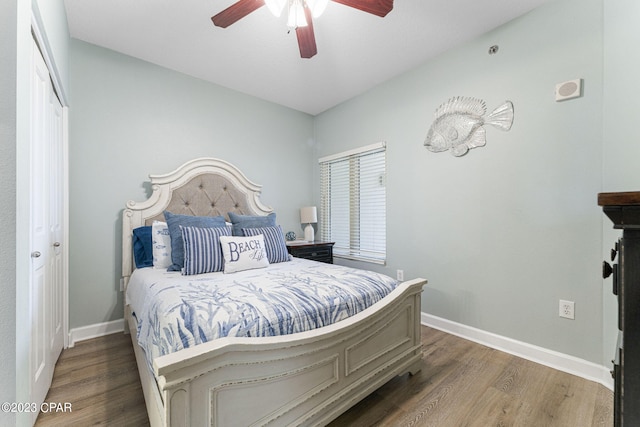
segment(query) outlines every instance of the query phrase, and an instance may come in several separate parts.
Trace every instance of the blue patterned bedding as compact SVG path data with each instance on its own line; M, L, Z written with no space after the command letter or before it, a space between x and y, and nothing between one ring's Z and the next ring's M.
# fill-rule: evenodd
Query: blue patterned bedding
M230 336L239 337L257 337L283 335L306 331L329 325L352 316L379 301L398 285L396 280L378 273L295 258L291 261L274 264L262 269L249 270L231 274L219 272L184 277L178 272L170 272L149 267L135 270L127 287L127 300L138 322L138 342L145 351L150 367L154 358L218 338Z

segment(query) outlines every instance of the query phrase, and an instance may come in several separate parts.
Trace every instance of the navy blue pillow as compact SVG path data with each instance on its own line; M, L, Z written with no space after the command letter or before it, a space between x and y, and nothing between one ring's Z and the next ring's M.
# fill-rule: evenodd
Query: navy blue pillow
M208 217L185 215L173 214L166 210L164 214L168 227L171 240L171 247L172 251L171 255L172 261L172 265L168 267L168 271L181 271L184 266L184 242L180 226L187 227L212 228L221 227L226 227L226 223L224 217L220 216L212 217Z
M133 244L134 260L137 268L149 267L153 265L152 233L152 226L142 226L133 230Z
M232 232L232 236L246 236L243 232L243 228L251 228L276 227L276 213L271 213L265 216L249 216L236 214L232 212L228 212L229 218L233 225Z

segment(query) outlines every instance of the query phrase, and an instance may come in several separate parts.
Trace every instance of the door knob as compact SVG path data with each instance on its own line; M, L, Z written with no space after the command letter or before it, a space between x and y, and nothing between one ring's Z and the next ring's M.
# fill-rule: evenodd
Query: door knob
M35 251L31 253L31 257L33 258L37 258L41 256L41 253L39 251Z
M60 247L61 245L61 243L60 242L57 242L53 243L53 246L56 247Z

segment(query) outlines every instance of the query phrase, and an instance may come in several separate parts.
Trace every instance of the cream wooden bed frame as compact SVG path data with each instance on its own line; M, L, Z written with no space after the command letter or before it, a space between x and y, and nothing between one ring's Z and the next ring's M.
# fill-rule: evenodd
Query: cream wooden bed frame
M143 351L136 342L136 322L125 300L125 314L131 335L151 426L243 426L266 425L325 425L395 376L406 372L415 373L421 369L422 357L420 337L420 296L426 280L416 279L404 282L388 296L370 308L346 320L317 330L285 336L258 338L223 338L154 359L155 379L148 368ZM144 202L128 202L123 214L123 276L125 287L134 268L132 253L132 230L139 226L148 225L155 219L163 219L162 212L167 209L175 213L190 213L196 215L225 215L229 211L247 214L265 215L273 210L259 201L261 186L252 183L236 168L227 162L212 158L201 158L186 163L167 175L150 175L153 194Z

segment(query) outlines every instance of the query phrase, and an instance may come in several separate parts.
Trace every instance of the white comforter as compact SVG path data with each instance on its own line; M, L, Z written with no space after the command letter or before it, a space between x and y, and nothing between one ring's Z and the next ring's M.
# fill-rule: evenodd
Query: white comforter
M295 258L291 261L270 265L266 268L227 274L221 272L184 277L178 272L169 272L150 267L136 270L131 277L126 297L138 322L138 342L145 351L150 367L154 358L221 337L231 336L244 337L272 336L296 333L321 327L340 321L365 309L383 298L397 286L396 280L378 273Z

